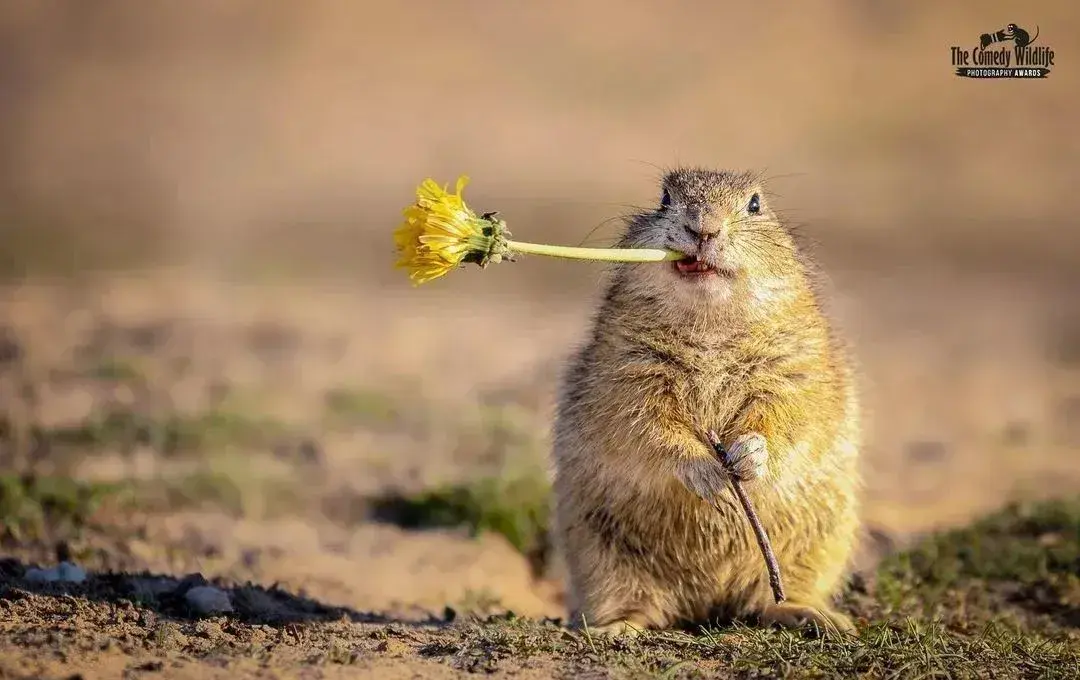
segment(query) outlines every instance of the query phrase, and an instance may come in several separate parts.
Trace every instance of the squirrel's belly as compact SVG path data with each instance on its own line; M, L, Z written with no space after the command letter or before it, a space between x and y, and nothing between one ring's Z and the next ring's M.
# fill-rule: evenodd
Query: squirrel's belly
M711 570L710 563L739 561L746 555L760 562L760 555L750 527L736 499L726 494L714 506L692 494L674 480L671 484L654 487L636 498L621 497L620 502L600 513L609 515L608 527L619 526L619 538L631 559L640 556L646 561L669 572Z
M734 499L722 500L717 509L693 496L672 493L665 498L642 499L634 508L612 508L604 512L618 513L619 521L602 527L604 541L617 551L622 562L647 579L657 590L665 592L672 602L677 602L684 615L690 617L704 617L710 612L738 612L767 604L770 600L768 577L760 551L745 517Z

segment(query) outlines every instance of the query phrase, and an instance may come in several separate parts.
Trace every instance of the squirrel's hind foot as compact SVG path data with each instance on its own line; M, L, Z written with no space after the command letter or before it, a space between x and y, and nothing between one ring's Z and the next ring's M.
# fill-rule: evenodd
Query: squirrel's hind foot
M770 605L760 615L761 624L767 626L776 626L795 629L811 629L815 628L821 633L832 635L849 634L855 634L857 630L851 620L845 614L823 607L817 607L789 602L785 602L780 604Z

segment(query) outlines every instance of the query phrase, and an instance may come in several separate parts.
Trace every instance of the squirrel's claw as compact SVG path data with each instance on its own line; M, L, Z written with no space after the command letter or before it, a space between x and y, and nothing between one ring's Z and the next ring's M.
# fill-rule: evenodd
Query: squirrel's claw
M763 476L767 472L766 463L768 456L767 442L763 435L755 432L740 435L728 449L728 461L732 473L741 481L748 482Z

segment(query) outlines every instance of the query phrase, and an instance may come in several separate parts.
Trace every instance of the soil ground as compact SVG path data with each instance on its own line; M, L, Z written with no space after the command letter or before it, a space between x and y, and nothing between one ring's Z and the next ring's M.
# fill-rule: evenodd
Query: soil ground
M4 551L0 669L10 677L225 676L327 677L364 671L379 677L448 676L475 671L542 677L567 672L628 673L722 669L739 647L728 641L701 653L701 639L655 636L626 648L588 640L540 623L563 616L559 567L537 537L543 514L547 430L558 354L583 330L587 304L523 308L493 299L457 302L418 289L401 298L288 287L230 285L181 272L87 278L80 287L22 284L5 294L5 459L10 467L1 498ZM1076 371L1075 330L1058 316L1071 289L985 276L938 282L927 272L918 291L837 278L842 316L863 350L873 433L864 454L866 535L858 579L873 579L878 561L940 529L962 525L1013 500L1066 497L1080 487L1080 474L1071 459L1076 433L1069 371ZM906 619L894 602L855 593L849 604L872 630L905 631ZM205 618L188 608L183 594L206 580L228 591L234 612ZM86 584L33 584L23 578L28 566L53 565L64 557L91 572ZM1045 596L1067 612L1055 618L1050 639L1076 640L1074 593L1061 581ZM989 622L1018 607L1005 587L999 601L968 605ZM1077 536L1068 525L1044 533L1020 530L1021 540L1061 540L1075 549ZM1003 312L1014 321L989 349L974 341ZM515 341L449 360L457 348L475 346L515 328ZM974 614L942 632L955 647L980 617ZM916 607L934 611L944 601L927 598ZM743 644L757 650L764 642L751 635ZM934 327L934 343L919 330Z

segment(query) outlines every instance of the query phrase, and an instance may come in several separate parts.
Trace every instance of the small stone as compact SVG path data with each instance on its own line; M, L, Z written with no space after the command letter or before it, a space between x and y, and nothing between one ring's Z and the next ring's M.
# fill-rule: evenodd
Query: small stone
M59 581L74 583L81 583L85 581L87 577L85 570L73 563L65 561L60 563L57 568Z
M34 582L54 582L81 583L85 581L87 577L85 570L70 562L63 562L55 567L46 569L34 568L28 569L25 573L24 577L27 581Z
M58 570L54 568L43 569L39 568L31 568L26 570L24 577L28 582L53 582L57 580L58 576Z
M185 601L195 612L205 615L232 612L233 608L229 595L221 589L211 586L197 586L188 590L185 595Z

